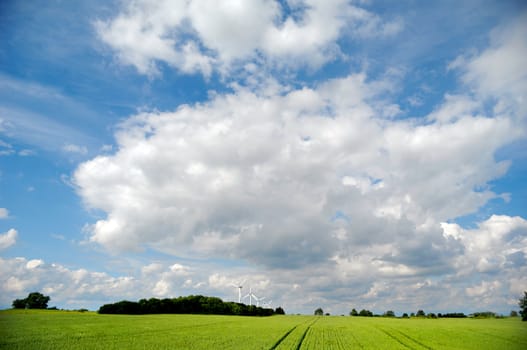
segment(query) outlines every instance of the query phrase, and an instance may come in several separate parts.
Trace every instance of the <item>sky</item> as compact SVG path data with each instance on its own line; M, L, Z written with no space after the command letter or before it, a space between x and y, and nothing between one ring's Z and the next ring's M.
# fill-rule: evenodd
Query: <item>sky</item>
M29 1L0 1L0 308L10 308L12 301L37 290L51 297L50 307L95 309L109 302L203 294L237 302L240 282L243 296L251 291L272 307L282 306L287 313L311 313L319 307L332 314L348 314L352 308L384 312L463 312L492 311L505 314L518 309L517 302L527 288L527 4L522 1L399 1L289 0L213 1L209 0Z

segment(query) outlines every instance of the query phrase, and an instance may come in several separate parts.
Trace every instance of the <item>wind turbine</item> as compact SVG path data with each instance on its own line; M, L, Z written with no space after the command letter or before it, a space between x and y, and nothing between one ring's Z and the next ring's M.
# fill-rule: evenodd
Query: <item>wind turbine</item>
M243 280L243 282L234 284L232 282L231 285L233 286L237 288L238 288L238 303L241 303L242 296L242 292L243 284L244 284L246 280Z
M252 306L252 299L254 298L256 301L256 306L259 307L259 302L264 299L266 298L264 297L261 298L257 296L252 292L252 287L250 287L250 290L248 294L243 297L244 299L248 297L249 297L249 306Z
M272 300L268 301L267 301L262 304L263 307L266 308L271 308ZM264 299L263 297L262 299Z
M254 294L252 292L252 287L250 287L250 289L249 293L244 296L243 299L247 298L248 296L249 298L249 306L252 306L252 299L254 296Z

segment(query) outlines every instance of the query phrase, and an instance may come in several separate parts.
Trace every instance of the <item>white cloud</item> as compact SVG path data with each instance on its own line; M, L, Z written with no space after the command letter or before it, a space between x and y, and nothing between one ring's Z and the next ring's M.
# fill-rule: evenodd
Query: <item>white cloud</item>
M403 25L401 20L386 22L376 15L342 0L322 1L318 0L288 1L291 12L287 13L280 2L265 0L239 1L227 1L193 0L188 2L168 1L137 1L127 3L115 18L105 21L100 20L94 23L100 39L113 49L122 63L133 65L140 73L152 75L160 74L158 63L163 62L185 73L199 72L209 77L213 69L228 70L236 63L259 57L271 65L286 66L306 65L317 67L335 58L340 52L337 41L348 29L355 37L368 37L392 35L400 31Z
M133 277L112 277L104 273L92 272L83 269L73 270L57 264L50 264L38 259L30 260L24 258L0 259L0 303L5 306L10 305L12 300L24 297L30 292L39 290L51 296L51 304L57 303L63 307L73 308L78 307L87 307L86 303L90 303L90 307L95 308L103 303L117 301L112 299L134 296L135 287L140 293L139 284Z
M82 155L86 155L88 152L87 148L85 146L81 146L74 144L65 144L62 148L63 151L69 153L77 154Z
M0 219L5 219L9 217L9 211L5 208L0 208Z
M485 98L498 99L495 108L497 113L510 113L525 119L527 115L527 102L524 97L527 90L527 69L523 59L527 54L527 14L524 13L506 25L497 28L492 32L490 46L478 55L468 56L460 56L450 64L450 68L460 69L463 73L462 79L467 84L475 89L478 94Z
M11 246L13 246L16 242L16 241L18 234L17 230L13 229L9 229L8 231L2 234L0 234L0 250L6 249Z
M130 300L137 300L141 298L160 297L173 297L192 294L221 295L227 300L234 300L236 294L229 288L216 289L207 282L210 272L215 267L207 266L201 266L196 272L196 268L178 263L170 264L157 262L141 267L130 274L118 276L112 276L103 272L92 271L85 269L71 269L59 264L49 263L39 259L28 260L22 257L17 258L0 258L0 307L7 307L14 299L24 297L30 292L37 290L42 292L51 297L50 306L55 305L62 308L78 308L85 307L96 310L101 305L125 299Z
M369 245L390 244L391 252L373 252L385 271L447 268L451 243L442 236L440 222L475 212L490 199L499 196L490 190L487 184L505 173L508 164L494 161L495 151L520 135L510 118L479 116L473 102L467 107L459 108L467 99L446 97L444 104L423 124L410 120L387 120L382 116L383 102L379 97L392 87L389 81L368 82L363 73L325 83L314 89L293 90L286 94L263 97L241 89L232 94L215 96L207 103L181 107L175 112L139 114L122 124L117 136L118 149L115 154L100 156L82 164L73 175L79 193L89 207L102 209L108 216L92 225L90 240L113 250L135 250L149 247L178 255L193 254L248 260L274 267L300 267L307 263L327 262L331 258ZM332 220L337 213L342 213L349 220ZM432 256L425 263L419 259L427 254Z
M1 140L0 141L0 156L8 156L14 154L15 152L13 149L12 145L9 144ZM3 130L1 129L0 129L1 132Z
M42 260L38 259L34 259L27 262L26 267L28 269L34 269L42 265L43 265L44 262Z
M20 80L0 73L0 94L6 98L0 109L1 132L8 137L19 141L29 146L54 151L61 150L63 146L70 144L80 144L91 145L95 143L94 139L76 126L80 120L93 118L94 113L83 105L52 87L24 80ZM17 151L19 156L27 156L35 154L33 150L27 149L16 150L11 146L12 153Z
M473 230L445 222L476 212L491 199L503 197L488 185L507 171L509 162L495 160L496 151L523 136L525 131L517 101L508 97L516 90L504 84L486 87L486 75L495 73L475 69L473 63L495 51L511 54L509 37L497 35L489 49L457 63L465 93L445 94L444 99L430 114L418 119L393 118L402 111L389 97L396 91L393 74L371 81L364 72L297 89L270 84L273 88L258 90L236 86L231 94L212 94L208 102L181 106L173 112L140 113L119 125L114 153L102 155L80 165L73 179L86 205L107 213L90 227L90 240L113 251L153 249L180 256L218 258L265 267L250 284L255 288L259 281L272 288L269 298L278 298L292 309L300 310L315 303L338 299L346 309L352 301L370 308L384 308L383 299L402 309L418 306L452 310L480 307L470 299L480 294L488 307L512 304L501 297L523 288L525 269L525 218L493 215ZM170 268L153 265L150 292L167 296L175 290L200 287L223 295L239 277L217 269L202 270L174 265ZM294 32L316 24L317 16L332 16L334 2L323 12L320 3L299 11L303 15L274 29ZM227 44L213 34L208 40L217 44L215 58L225 62L250 54L252 49ZM199 32L221 27L223 23L204 23ZM320 42L329 45L335 37L328 34ZM287 53L276 51L271 58ZM495 105L487 98L496 95Z
M504 271L509 269L525 268L527 261L527 221L520 217L514 217L494 215L480 224L478 228L474 229L464 229L456 224L442 224L444 235L448 237L452 237L463 245L464 249L464 254L456 259L455 264L459 275L472 275L474 271L494 274L500 271Z

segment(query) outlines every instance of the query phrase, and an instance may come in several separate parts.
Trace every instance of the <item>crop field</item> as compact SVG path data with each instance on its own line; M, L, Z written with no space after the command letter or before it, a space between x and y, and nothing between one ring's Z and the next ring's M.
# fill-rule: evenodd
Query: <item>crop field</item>
M288 316L254 317L203 315L145 315L137 316L115 315L101 315L89 312L7 310L0 312L0 349L215 349L450 349L527 349L527 322L522 322L517 318L495 319L415 319L373 318L339 316Z

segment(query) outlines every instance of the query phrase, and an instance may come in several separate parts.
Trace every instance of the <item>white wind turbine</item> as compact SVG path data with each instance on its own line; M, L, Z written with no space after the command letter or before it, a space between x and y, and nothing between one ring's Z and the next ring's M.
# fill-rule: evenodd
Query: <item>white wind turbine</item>
M249 297L249 306L252 306L252 299L255 299L256 301L256 306L259 307L259 303L264 299L265 299L265 297L261 297L261 298L256 295L252 292L252 287L250 287L250 290L248 294L243 297L243 299Z
M243 282L234 284L230 284L233 286L237 288L238 290L238 303L241 303L242 296L242 292L243 284L244 284L246 280L243 280Z
M270 301L266 301L262 303L262 306L265 308L271 308L272 300L268 300ZM260 299L260 301L266 298L264 297Z
M248 296L249 298L249 306L252 306L252 299L254 296L254 294L252 292L252 287L250 287L250 289L249 293L244 296L243 299L247 298Z

